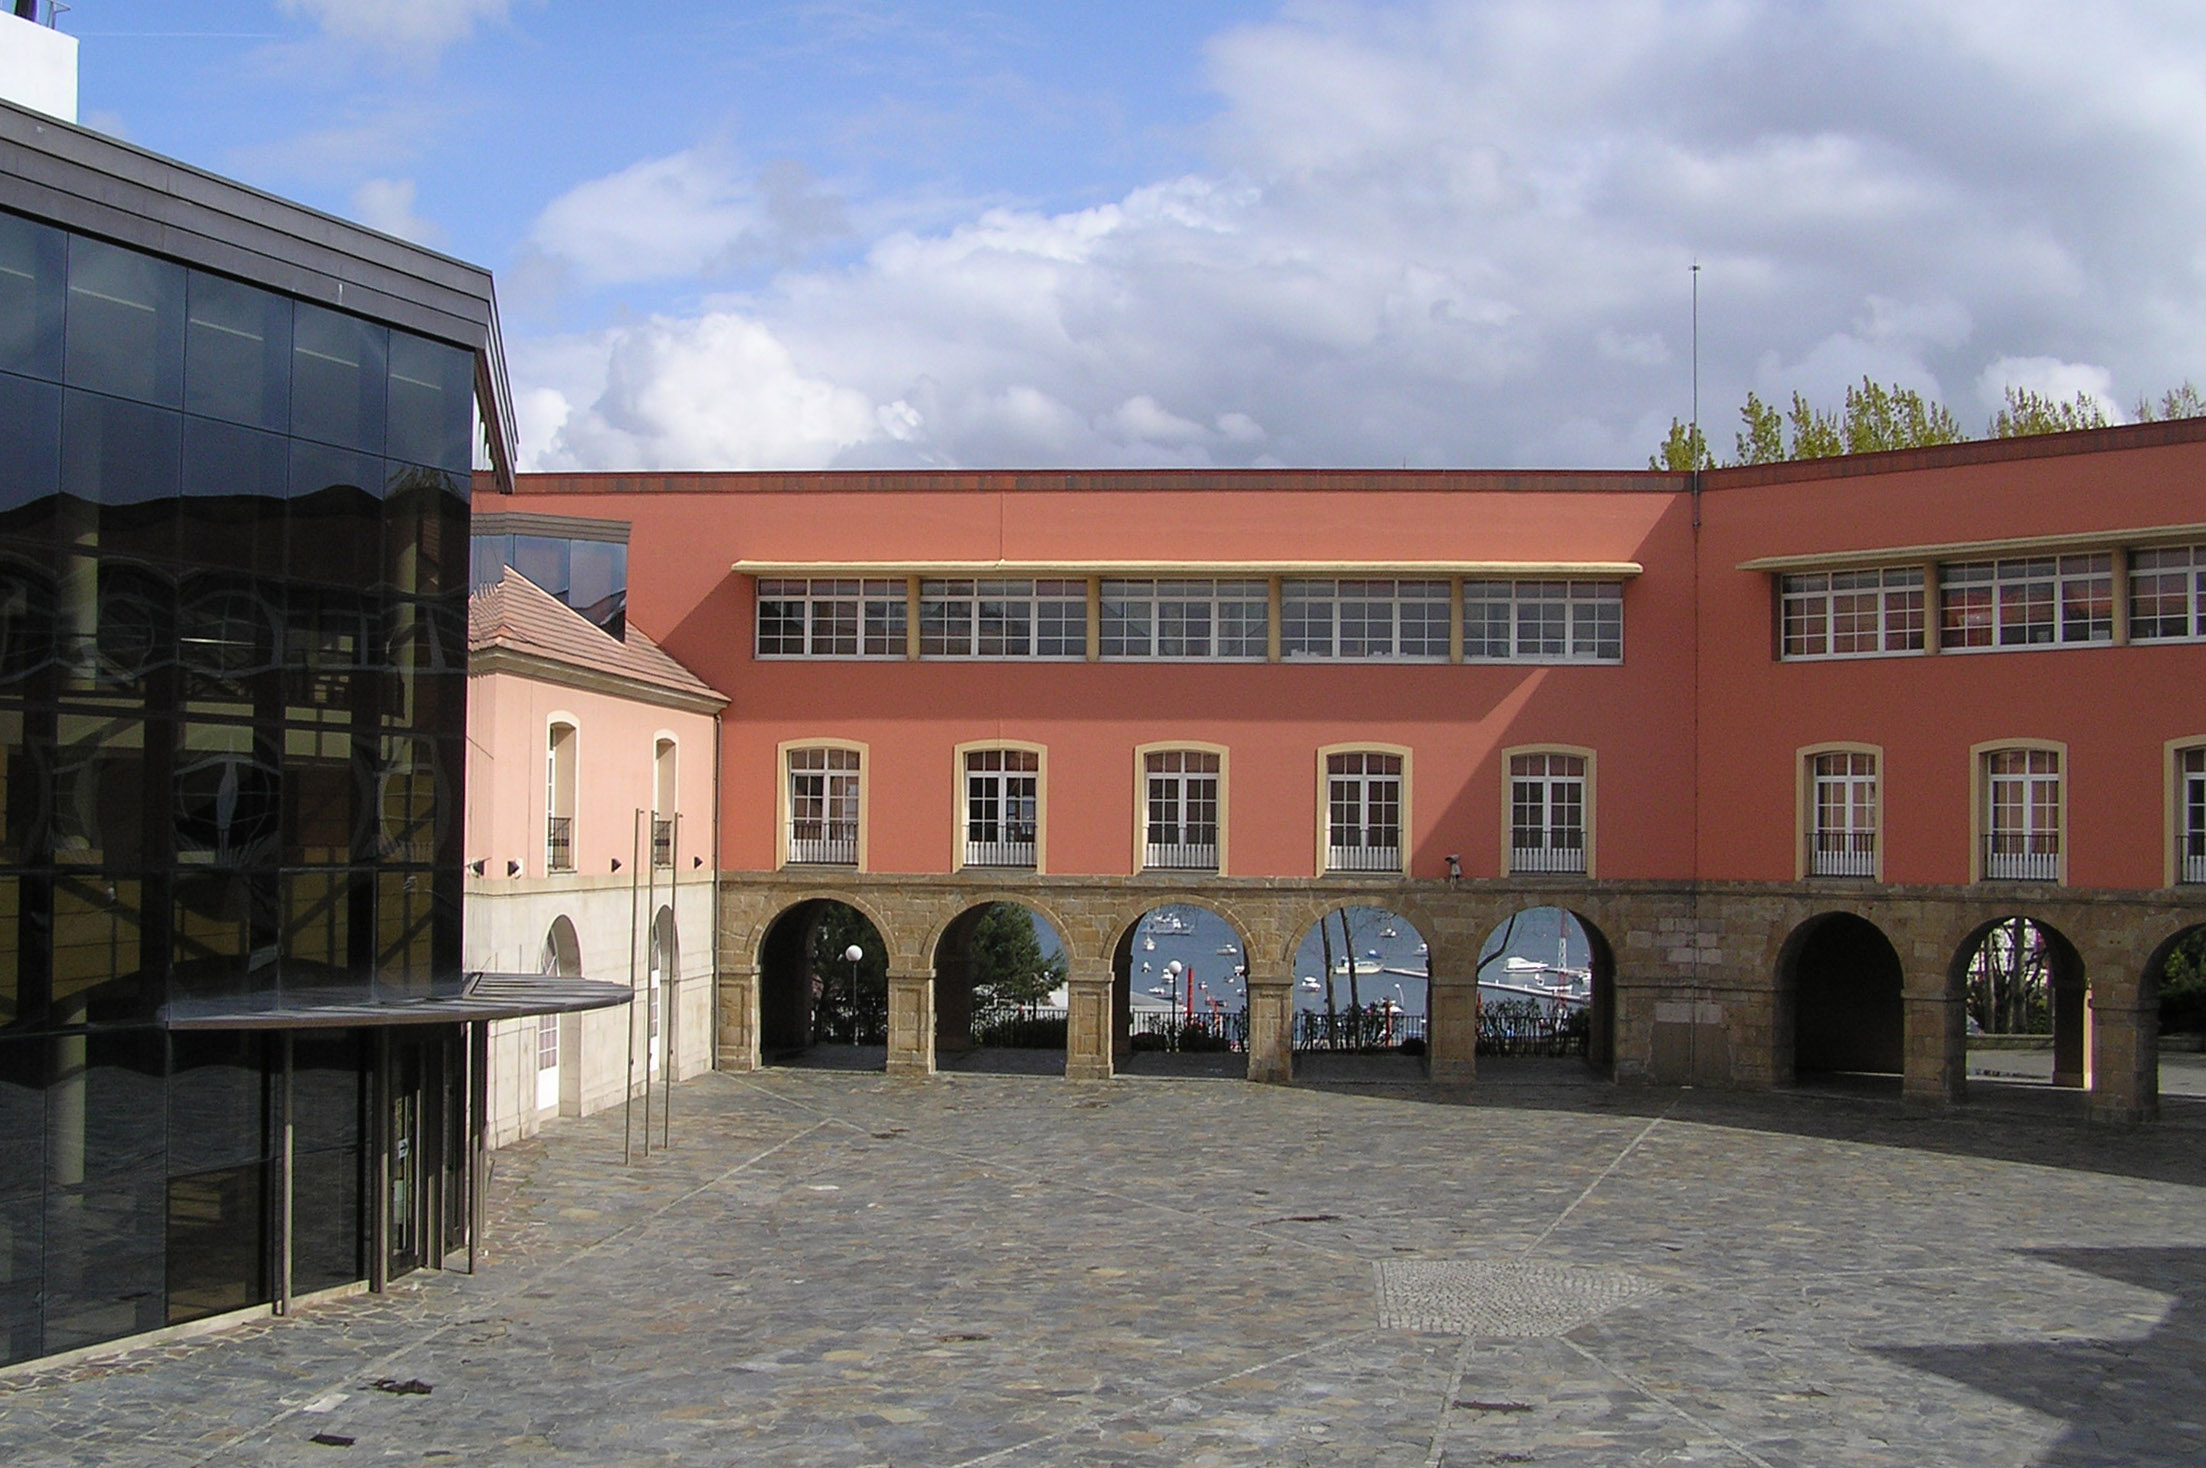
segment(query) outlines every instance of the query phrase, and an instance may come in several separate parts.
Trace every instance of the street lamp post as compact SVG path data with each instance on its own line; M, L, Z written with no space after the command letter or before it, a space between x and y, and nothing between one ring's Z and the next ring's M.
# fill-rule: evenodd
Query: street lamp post
M855 1027L855 1018L858 1008L856 1000L857 972L858 965L864 957L864 951L861 946L854 943L844 949L843 956L850 966L850 977L847 1001L854 1025L852 1036L854 1043L857 1038Z
M1176 958L1166 963L1164 971L1167 979L1170 998L1176 1013L1179 999L1178 980L1186 965Z

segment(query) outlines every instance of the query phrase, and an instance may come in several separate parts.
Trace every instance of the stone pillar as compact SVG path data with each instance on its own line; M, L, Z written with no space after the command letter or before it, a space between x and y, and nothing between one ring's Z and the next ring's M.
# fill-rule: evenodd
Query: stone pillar
M1108 1080L1114 1075L1113 981L1109 964L1083 960L1072 963L1068 971L1066 1077L1073 1080Z
M2096 986L2089 996L2089 1116L2096 1121L2134 1123L2158 1118L2158 1008L2136 1003L2133 996L2102 996Z
M1964 1098L1967 1062L1966 1001L1944 968L1935 968L1908 972L1903 991L1904 1021L1903 1095L1908 1101L1937 1105L1955 1105Z
M2086 986L2055 983L2050 990L2052 1029L2052 1085L2061 1088L2084 1089L2088 1084L2087 1075L2090 1065L2087 1032L2090 1027Z
M1290 968L1284 964L1259 965L1251 961L1246 983L1249 1017L1247 1080L1284 1084L1292 1079L1292 1035L1294 984Z
M1476 1048L1479 1019L1479 997L1475 972L1468 974L1434 974L1428 985L1428 1050L1429 1078L1436 1084L1469 1084L1476 1079Z
M934 980L931 971L891 971L888 976L888 1042L887 1073L893 1076L932 1076L935 1072Z
M717 1068L730 1071L754 1071L760 1067L759 1003L759 975L755 965L723 964L717 986L715 1061Z

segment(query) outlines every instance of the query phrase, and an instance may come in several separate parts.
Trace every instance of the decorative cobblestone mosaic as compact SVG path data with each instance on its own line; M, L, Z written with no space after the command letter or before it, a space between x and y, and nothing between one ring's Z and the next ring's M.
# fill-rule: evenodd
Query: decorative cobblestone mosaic
M1616 1307L1660 1288L1654 1282L1619 1272L1502 1261L1395 1260L1375 1264L1380 1328L1478 1337L1522 1339L1558 1336Z

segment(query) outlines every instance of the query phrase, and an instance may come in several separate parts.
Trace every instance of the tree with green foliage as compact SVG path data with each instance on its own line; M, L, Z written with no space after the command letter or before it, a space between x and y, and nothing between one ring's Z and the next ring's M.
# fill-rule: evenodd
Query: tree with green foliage
M852 1044L886 1044L888 949L873 925L861 912L841 902L822 902L807 945L812 992L815 996L815 1029L819 1039ZM864 954L854 967L844 955L855 944Z
M1990 426L1993 438L2007 438L2106 427L2108 422L2103 408L2086 392L2078 391L2073 400L2061 400L2037 393L2029 389L2010 386L2005 391L2005 406L1996 413Z
M1674 418L1666 438L1658 452L1649 459L1650 470L1674 472L1691 472L1715 467L1715 461L1707 446L1706 439L1697 425L1688 425Z
M1846 453L1858 453L1920 448L1962 442L1967 438L1953 412L1914 389L1880 385L1865 376L1858 388L1850 386L1845 393L1843 425Z
M1785 457L1797 460L1834 456L1845 452L1841 422L1837 414L1816 410L1797 389L1793 394L1788 418L1791 430L1791 449Z
M991 903L976 920L968 940L967 956L974 988L976 1012L985 1013L1037 1003L1066 981L1063 954L1045 957L1030 912L1015 903Z
M2206 1033L2206 928L2199 928L2188 934L2170 953L2163 965L2160 986L2160 1027L2166 1033Z
M2206 416L2206 399L2194 383L2187 379L2179 387L2166 391L2157 402L2149 398L2141 398L2136 406L2134 416L2139 423Z

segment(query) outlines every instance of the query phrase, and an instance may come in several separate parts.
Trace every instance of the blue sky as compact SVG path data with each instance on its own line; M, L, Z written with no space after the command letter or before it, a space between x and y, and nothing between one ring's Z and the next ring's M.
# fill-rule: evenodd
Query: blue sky
M2206 8L2157 0L2008 0L1229 0L1004 6L866 0L605 6L560 0L80 0L63 25L82 39L84 121L157 150L485 263L497 271L528 464L579 468L1087 464L1635 465L1689 400L1688 264L1703 262L1702 404L1719 451L1745 391L1834 399L1864 373L1933 391L1979 427L2008 385L2098 394L2118 410L2206 368Z

